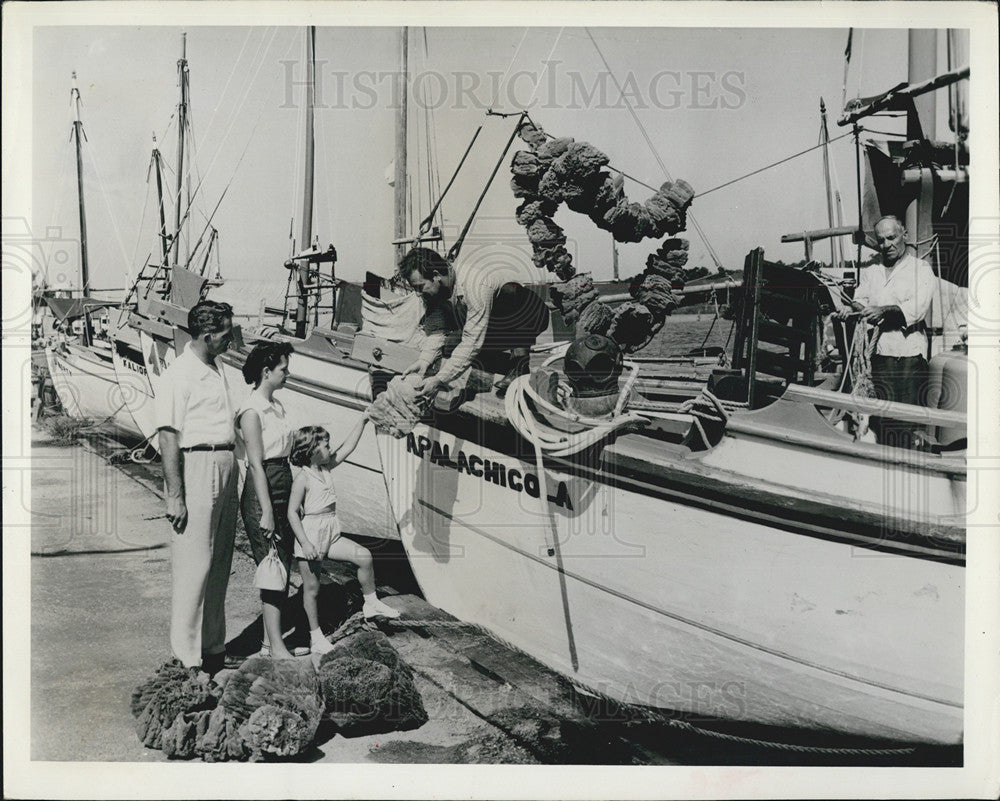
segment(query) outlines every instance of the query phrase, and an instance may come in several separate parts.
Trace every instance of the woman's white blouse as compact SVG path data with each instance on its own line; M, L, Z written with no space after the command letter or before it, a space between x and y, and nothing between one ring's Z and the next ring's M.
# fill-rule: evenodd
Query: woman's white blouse
M250 394L237 413L238 429L242 437L244 432L241 426L243 413L249 410L256 411L260 417L261 423L263 446L263 459L269 459L288 456L290 452L292 433L292 428L286 417L285 410L279 400L273 398L269 403L260 392L255 391Z

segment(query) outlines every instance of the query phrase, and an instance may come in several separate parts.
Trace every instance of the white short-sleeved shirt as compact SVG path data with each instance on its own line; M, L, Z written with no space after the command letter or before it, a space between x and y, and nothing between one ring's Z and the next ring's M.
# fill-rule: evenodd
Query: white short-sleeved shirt
M233 444L235 440L234 421L234 406L230 394L229 386L221 367L212 368L203 362L191 349L189 345L162 374L155 400L156 428L170 428L178 431L180 448L202 445Z
M251 410L256 411L260 417L263 446L263 459L287 457L290 453L292 434L292 427L288 420L283 406L280 401L274 398L269 403L260 392L252 391L236 414L237 428L241 433L240 424L244 412Z
M866 307L875 306L897 306L901 309L907 326L911 326L927 315L937 283L936 276L928 263L907 253L890 269L881 264L873 264L862 269L854 300ZM907 357L926 354L927 340L923 331L914 331L907 335L898 329L882 331L878 341L877 354L884 356Z

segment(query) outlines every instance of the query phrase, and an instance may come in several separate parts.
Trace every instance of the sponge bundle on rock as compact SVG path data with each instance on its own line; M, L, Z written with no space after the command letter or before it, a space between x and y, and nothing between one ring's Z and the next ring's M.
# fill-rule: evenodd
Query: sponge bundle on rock
M165 732L170 728L177 717L189 713L198 713L215 708L220 694L218 687L199 680L196 672L186 668L177 660L172 660L159 667L155 674L134 691L131 700L131 712L136 721L137 734L146 747L157 749L163 748Z
M318 675L311 660L273 660L268 657L251 657L225 679L221 686L172 659L134 691L130 704L140 738L146 747L162 749L168 757L186 759L201 757L206 762L259 760L276 757L290 757L305 751L314 740L321 721L325 719L337 725L342 733L371 733L415 729L429 720L409 667L384 634L370 629L359 612L340 627L334 649L323 656Z
M402 731L417 728L429 720L414 682L412 669L405 663L384 634L377 631L361 630L336 642L333 650L324 655L318 668L326 704L325 716L342 731L353 735L379 733L396 730Z
M695 192L686 181L666 182L644 203L629 201L624 192L622 176L602 169L609 164L608 156L590 144L567 138L548 139L545 133L531 122L524 122L517 133L531 150L516 152L511 165L513 195L524 200L515 213L518 221L525 228L533 249L533 264L556 275L564 284L551 285L551 297L569 324L577 324L584 332L610 335L624 350L635 350L647 343L679 301L671 289L683 285L682 268L687 259L687 241L668 238L657 252L648 258L646 271L632 282L633 301L612 310L602 304L589 278L582 284L574 284L576 272L566 246L566 235L551 217L564 201L571 210L588 215L598 227L611 232L616 241L630 242L677 233L686 227L686 214Z

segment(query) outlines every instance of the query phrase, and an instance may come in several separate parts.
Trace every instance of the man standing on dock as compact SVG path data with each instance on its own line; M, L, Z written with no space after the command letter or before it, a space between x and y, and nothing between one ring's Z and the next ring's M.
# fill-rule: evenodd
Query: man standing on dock
M162 375L156 399L157 424L166 488L167 517L174 530L171 546L172 564L172 603L170 637L173 654L187 667L200 667L211 676L223 668L225 653L225 621L224 604L231 567L237 511L237 468L234 453L234 410L226 380L216 358L227 350L232 340L232 308L226 303L200 301L188 313L188 331L193 339Z
M484 371L507 373L494 384L497 394L502 396L515 377L528 373L529 349L549 324L549 312L541 298L520 281L515 266L465 262L457 271L438 253L427 248L415 247L400 262L400 273L413 289L421 293L431 308L435 303L451 300L462 331L461 341L435 375L425 378L418 390L422 395L432 395L453 382L476 362ZM429 365L420 360L404 372L425 372Z
M863 268L851 308L879 330L876 352L871 359L873 383L878 399L916 405L923 404L922 393L927 377L925 318L930 306L936 281L932 268L927 262L907 252L905 228L898 217L883 216L874 226L876 242L883 262ZM914 425L889 418L873 418L871 423L879 442L898 447L912 447Z

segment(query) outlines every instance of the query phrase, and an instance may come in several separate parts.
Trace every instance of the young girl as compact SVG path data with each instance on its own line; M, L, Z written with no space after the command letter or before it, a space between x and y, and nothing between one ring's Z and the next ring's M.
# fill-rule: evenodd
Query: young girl
M303 581L303 602L311 630L311 648L314 653L326 653L333 647L320 631L317 608L319 560L326 558L351 562L358 566L358 579L364 595L363 615L367 618L382 616L395 619L400 613L376 598L371 552L342 535L336 512L336 494L332 479L332 469L345 460L357 445L368 419L365 414L336 450L331 451L328 432L323 427L307 426L296 431L292 438L290 462L302 468L293 480L288 507L288 518L296 540L294 552Z

